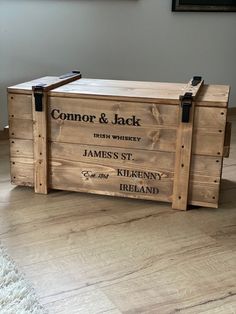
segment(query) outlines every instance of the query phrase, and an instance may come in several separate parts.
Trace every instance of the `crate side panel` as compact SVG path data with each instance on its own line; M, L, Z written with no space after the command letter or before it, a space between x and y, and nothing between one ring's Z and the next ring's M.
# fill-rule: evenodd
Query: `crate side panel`
M19 94L15 94L9 93L8 96L8 108L9 118L13 118L24 119L32 120L32 99L31 95Z
M34 185L34 181L33 177L34 177L33 173L34 169L33 163L33 159L19 158L12 157L10 161L11 165L11 180L12 184L23 186L32 186Z
M33 170L34 172L33 163L33 144L32 140L28 140L10 139L10 155L11 177L11 181L13 184L25 186L32 186L34 185L33 176Z
M190 181L188 198L189 200L189 204L203 206L210 207L214 207L214 208L218 207L219 196L220 188L220 180L217 181L219 182L209 184L209 183L205 182L203 183Z
M10 139L28 139L32 140L33 138L33 121L28 119L24 119L10 118L9 121L9 133Z

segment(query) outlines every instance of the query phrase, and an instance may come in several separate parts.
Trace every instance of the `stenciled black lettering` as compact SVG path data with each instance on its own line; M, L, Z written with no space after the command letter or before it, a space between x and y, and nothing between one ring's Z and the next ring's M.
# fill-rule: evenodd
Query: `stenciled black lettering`
M136 141L140 142L141 138L142 137L136 137L126 136L122 136L114 134L110 135L112 136L112 139L120 141Z
M83 155L81 156L85 157L89 157L105 159L118 159L119 157L119 153L117 152L105 151L89 150L85 149Z
M53 109L51 112L51 115L53 119L59 119L60 112L61 111L57 109ZM59 114L56 116L55 113Z
M115 125L120 125L137 126L141 126L140 123L141 119L137 119L134 115L128 118L123 118L125 117L120 116L117 114L114 115L114 119L111 123Z
M87 123L94 123L96 116L94 115L88 115L86 114L82 115L79 113L68 113L62 112L58 109L53 109L51 112L51 117L54 119L60 119L64 121L66 120L71 121L75 121L82 122L80 121Z
M60 116L59 116L61 120L66 120L67 117L65 113L60 113Z
M161 177L161 173L157 172L145 171L136 170L122 169L117 169L117 176L127 177L132 178L136 178L152 180L161 180L162 176Z
M122 191L134 193L151 194L159 194L159 189L155 187L149 186L140 186L129 184L120 184L119 189L120 187L120 191Z
M74 121L74 117L75 115L71 113L68 113L67 116L67 120L72 121Z

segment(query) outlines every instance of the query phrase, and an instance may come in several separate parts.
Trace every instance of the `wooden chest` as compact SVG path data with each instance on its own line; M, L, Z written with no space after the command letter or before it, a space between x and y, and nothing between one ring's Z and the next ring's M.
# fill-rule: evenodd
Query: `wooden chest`
M226 121L229 92L229 86L205 85L201 77L195 77L187 84L124 81L89 79L83 79L77 70L60 77L45 77L8 88L11 177L12 184L35 187L35 192L46 194L49 189L76 191L170 202L173 208L185 210L189 204L216 208L218 204L223 161L223 157L227 156L229 151L229 125Z

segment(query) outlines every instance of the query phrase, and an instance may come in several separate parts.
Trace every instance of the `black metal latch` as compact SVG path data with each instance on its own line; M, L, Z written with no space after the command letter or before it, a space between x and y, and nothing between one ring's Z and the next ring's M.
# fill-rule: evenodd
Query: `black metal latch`
M35 102L35 111L42 112L43 110L43 88L45 85L46 84L43 84L34 86L33 87Z
M81 79L82 76L80 71L78 70L74 70L70 72L60 76L59 79L63 79L72 77L76 75L78 76L79 75Z
M202 77L200 76L194 76L191 83L192 86L196 86L202 81Z
M192 93L185 93L185 95L184 96L180 96L182 111L182 123L188 123L190 119L190 112L192 105L193 100Z

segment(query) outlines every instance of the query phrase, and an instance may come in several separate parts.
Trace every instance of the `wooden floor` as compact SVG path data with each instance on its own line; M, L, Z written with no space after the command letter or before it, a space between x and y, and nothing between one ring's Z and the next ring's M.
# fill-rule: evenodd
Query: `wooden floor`
M9 181L8 142L0 141L0 237L2 245L8 248L9 252L26 276L33 284L41 300L50 313L80 314L113 314L124 313L128 314L145 313L153 314L178 313L236 313L236 117L230 117L234 120L231 155L224 163L221 203L219 210L203 208L186 212L173 211L169 204L141 201L84 194L55 191L46 196L35 195L32 189L12 186Z

